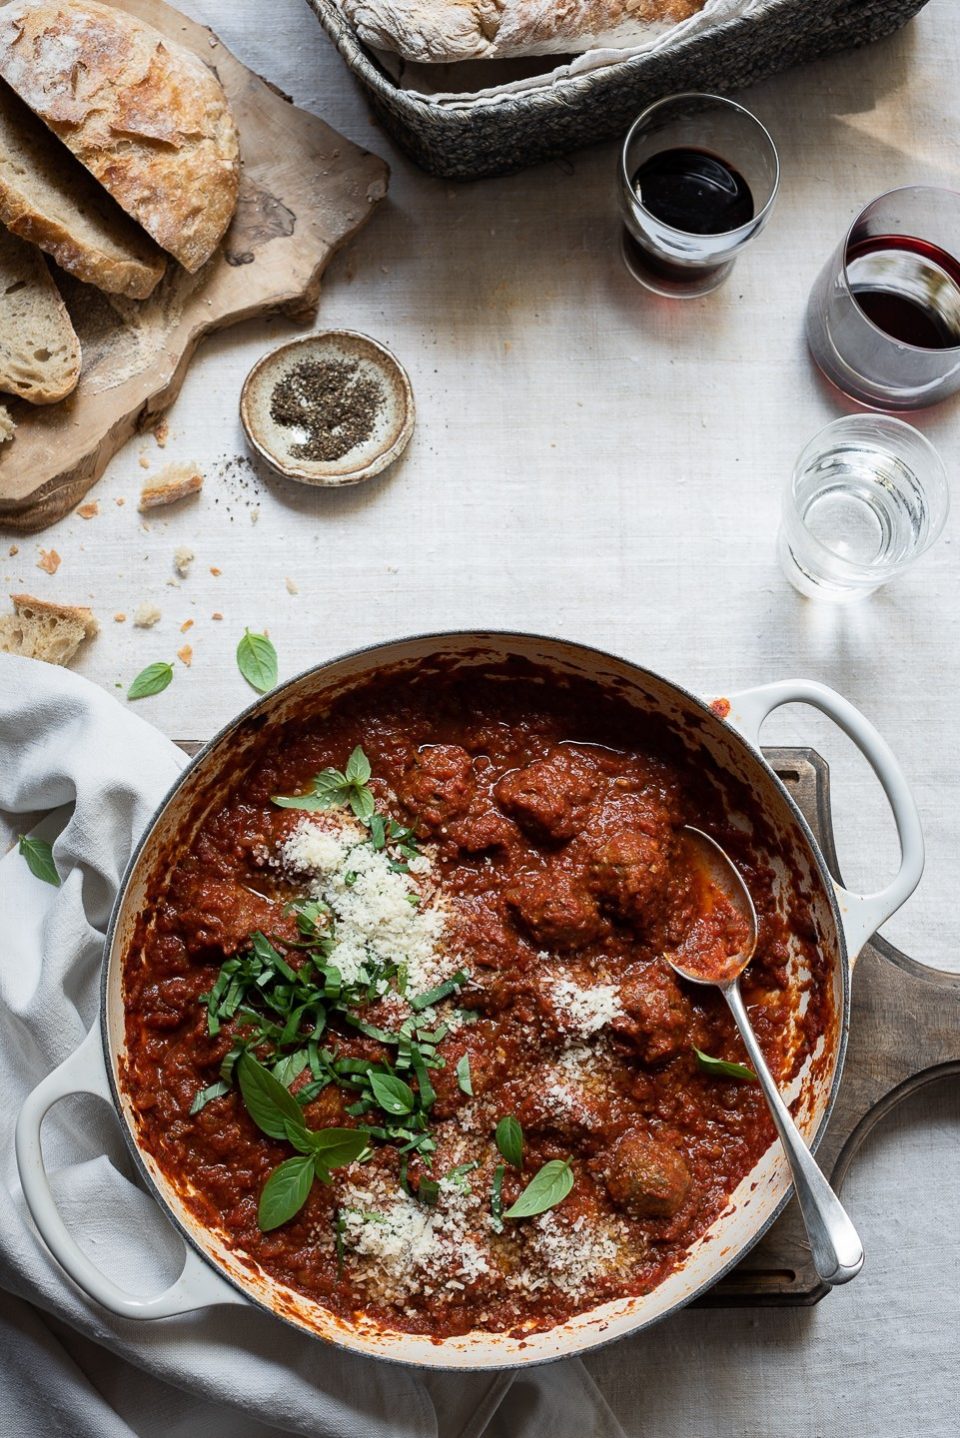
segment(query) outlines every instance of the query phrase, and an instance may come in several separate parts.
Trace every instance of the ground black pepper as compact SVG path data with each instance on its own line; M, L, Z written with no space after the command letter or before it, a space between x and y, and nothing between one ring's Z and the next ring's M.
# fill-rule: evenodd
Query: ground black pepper
M277 382L271 394L270 413L274 422L284 427L301 429L307 438L289 446L293 458L328 462L337 460L370 438L385 400L384 388L375 377L361 372L357 361L312 359L302 361Z

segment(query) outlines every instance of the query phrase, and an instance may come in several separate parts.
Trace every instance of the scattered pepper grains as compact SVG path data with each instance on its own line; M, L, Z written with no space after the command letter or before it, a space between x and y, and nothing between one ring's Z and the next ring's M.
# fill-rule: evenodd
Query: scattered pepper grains
M270 400L270 416L278 426L298 431L306 437L290 444L289 453L294 458L325 462L336 461L370 439L385 402L384 386L374 375L362 372L358 361L309 359L302 361L287 372L273 388Z
M50 575L55 574L61 563L61 557L55 549L45 550L41 548L37 566Z

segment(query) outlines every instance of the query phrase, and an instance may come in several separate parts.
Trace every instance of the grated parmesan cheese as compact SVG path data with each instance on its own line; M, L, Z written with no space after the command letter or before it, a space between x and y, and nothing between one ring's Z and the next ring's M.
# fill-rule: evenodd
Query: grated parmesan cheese
M617 986L613 984L597 984L587 988L582 988L570 980L562 978L553 981L550 986L550 994L558 1016L568 1031L580 1037L588 1037L623 1014Z
M616 1222L588 1223L582 1214L572 1224L556 1211L549 1211L534 1219L528 1245L536 1260L513 1286L532 1288L542 1287L548 1281L573 1298L580 1297L594 1286L596 1279L612 1269L620 1260L622 1235Z
M445 898L427 883L434 866L427 855L419 856L414 876L393 871L389 851L372 847L366 829L350 815L338 811L319 818L304 818L281 846L280 859L284 868L294 874L310 876L310 896L323 901L334 914L336 943L333 960L347 984L360 980L368 971L368 964L402 963L406 966L408 987L413 994L432 988L458 970L459 956L444 947L448 916Z

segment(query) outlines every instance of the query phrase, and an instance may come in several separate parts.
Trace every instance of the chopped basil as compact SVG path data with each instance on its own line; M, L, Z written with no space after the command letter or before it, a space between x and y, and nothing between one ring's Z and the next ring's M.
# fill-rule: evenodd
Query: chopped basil
M507 1115L498 1122L495 1132L495 1141L500 1154L514 1167L522 1171L523 1161L524 1141L522 1127L514 1115Z
M466 984L469 978L468 972L459 969L454 975L433 989L414 997L409 1000L410 1006L414 1011L419 1011L439 1002Z
M174 672L172 663L160 661L151 664L139 673L132 682L127 692L127 700L135 700L155 695L166 689L172 681Z
M18 853L25 859L29 869L34 876L55 887L60 887L61 883L53 858L51 845L45 840L19 835Z
M456 1074L459 1087L467 1096L473 1097L473 1090L469 1054L464 1054L458 1061L456 1068Z
M757 1081L757 1077L754 1071L745 1065L716 1058L705 1053L693 1045L698 1066L705 1072L715 1077L723 1077L740 1081Z
M231 1083L221 1080L198 1092L194 1099L189 1112L191 1116L200 1112L210 1101L227 1093L232 1087Z
M503 1233L502 1185L506 1170L504 1163L499 1163L493 1172L491 1195L491 1211L492 1227L496 1233Z
M535 1216L556 1206L566 1198L572 1189L574 1182L571 1159L562 1160L551 1160L544 1164L530 1181L514 1204L503 1214L504 1218L516 1219Z
M253 689L260 693L265 693L274 688L278 680L278 662L276 650L267 635L252 632L247 628L237 647L236 660L240 672Z

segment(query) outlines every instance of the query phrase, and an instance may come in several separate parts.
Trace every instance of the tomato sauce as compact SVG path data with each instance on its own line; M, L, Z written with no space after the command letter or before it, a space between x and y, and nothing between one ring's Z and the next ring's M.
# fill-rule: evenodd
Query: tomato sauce
M794 1074L831 1020L831 980L800 898L785 918L774 901L774 875L728 812L732 801L750 816L752 797L709 782L669 730L592 687L526 671L448 675L425 672L369 684L336 702L331 713L265 729L259 754L227 783L222 799L148 904L124 968L127 1051L124 1078L138 1117L139 1137L204 1222L272 1276L345 1318L361 1313L394 1329L441 1337L478 1329L519 1333L547 1328L610 1299L648 1292L680 1263L775 1137L759 1087L704 1072L693 1050L742 1064L745 1055L720 994L676 978L662 958L687 937L698 891L677 836L686 823L713 835L736 861L757 907L760 942L741 984L759 1040L774 1075ZM335 822L336 810L315 816L277 807L270 796L303 794L316 773L343 768L358 745L372 766L368 786L379 812L413 829L446 907L444 939L467 980L427 1012L433 1025L451 1019L429 1076L436 1094L427 1118L435 1149L401 1155L397 1144L371 1139L371 1157L314 1184L298 1214L267 1233L258 1226L258 1202L268 1176L294 1149L256 1127L234 1084L193 1112L198 1093L212 1086L243 1025L235 1017L210 1033L206 1000L225 960L246 950L256 929L291 947L300 935L286 907L304 888L275 858L302 824ZM392 1070L396 1052L331 1009L322 1041L329 1053ZM569 1162L573 1186L548 1212L527 1218L502 1218L535 1174L553 1160ZM330 1084L303 1106L311 1127L357 1125L356 1092ZM368 1027L395 1028L405 1001L394 991L373 997L361 1014ZM524 1143L522 1172L496 1149L495 1126L508 1114L519 1120ZM791 943L809 968L803 1021L788 961ZM430 1179L442 1180L439 1205L420 1205Z

